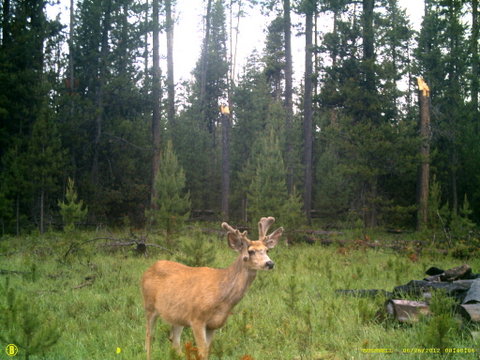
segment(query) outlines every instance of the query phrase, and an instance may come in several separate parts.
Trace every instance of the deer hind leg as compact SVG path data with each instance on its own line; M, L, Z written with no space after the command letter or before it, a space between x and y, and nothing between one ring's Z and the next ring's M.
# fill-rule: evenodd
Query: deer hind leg
M147 311L146 322L146 334L145 347L147 354L147 360L151 360L151 340L155 325L158 315L155 311Z
M196 323L191 325L196 344L198 348L200 357L201 360L208 360L209 347L213 333L211 330L207 330L205 323Z
M181 334L182 333L184 326L172 325L170 336L169 338L172 343L173 348L178 352L176 353L182 354L181 343L180 344Z

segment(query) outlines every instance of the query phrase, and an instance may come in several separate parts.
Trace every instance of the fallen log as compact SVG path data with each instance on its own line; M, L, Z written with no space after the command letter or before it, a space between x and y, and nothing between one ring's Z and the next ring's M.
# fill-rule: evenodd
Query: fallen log
M470 279L470 275L472 274L472 270L470 266L466 264L450 269L446 270L444 274L440 274L440 277L442 281L452 281L462 279Z
M430 276L424 280L431 281L451 281L465 279L474 279L479 277L479 275L475 274L474 275L470 266L466 264L460 266L446 270L441 269L436 267L430 267L425 273Z
M392 293L384 290L378 289L339 289L334 291L336 294L349 296L362 298L371 297L382 296L389 297L393 294Z
M31 272L21 271L14 270L10 270L0 269L0 274L3 275L15 274L20 275L31 274Z
M426 302L406 300L391 299L387 301L385 306L387 313L394 317L397 320L401 322L417 322L421 316L429 315L431 313L427 303Z
M417 296L421 295L425 293L429 293L433 290L441 290L445 291L447 295L454 297L461 303L465 297L467 292L470 288L474 280L459 280L451 282L434 282L422 280L413 280L404 285L398 286L394 288L393 295L396 297L403 297L408 295Z

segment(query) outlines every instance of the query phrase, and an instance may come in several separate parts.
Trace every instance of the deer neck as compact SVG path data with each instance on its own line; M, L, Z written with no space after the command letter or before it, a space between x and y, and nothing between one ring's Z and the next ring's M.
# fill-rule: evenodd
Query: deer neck
M243 256L239 256L232 265L224 270L224 278L222 282L222 295L224 302L229 303L233 308L243 297L248 288L256 277L257 270L253 270L246 267L243 260Z

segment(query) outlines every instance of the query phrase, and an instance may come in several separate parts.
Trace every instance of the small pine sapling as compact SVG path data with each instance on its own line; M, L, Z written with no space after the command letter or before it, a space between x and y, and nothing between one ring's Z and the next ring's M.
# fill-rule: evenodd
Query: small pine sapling
M64 226L64 231L72 231L75 229L75 225L82 221L86 218L88 212L88 208L84 205L83 200L78 200L78 195L75 189L74 181L70 178L68 178L65 200L57 202L60 208L60 214L62 218Z
M426 347L444 349L455 345L455 340L459 335L461 331L461 322L455 318L454 307L455 309L455 300L441 291L432 292L432 298L430 304L430 309L433 315L424 319L423 327L422 325L419 330L421 344Z
M178 239L180 253L177 257L180 262L186 265L195 267L206 266L214 262L215 258L215 248L213 244L204 236L197 234L191 237L183 237Z
M31 355L45 355L50 348L57 343L61 335L56 321L52 318L52 314L42 309L30 298L22 294L18 294L13 287L9 286L8 277L4 286L0 287L0 324L2 324L2 328L0 332L0 341L7 344L15 344L18 348L18 356L24 356L24 360L28 360Z
M158 226L165 230L168 242L173 233L181 227L190 214L191 205L189 192L185 191L186 183L186 176L184 171L180 164L174 151L172 142L168 141L160 160L160 169L155 182L156 196L153 200L153 204L152 209L146 211L146 216L150 223Z

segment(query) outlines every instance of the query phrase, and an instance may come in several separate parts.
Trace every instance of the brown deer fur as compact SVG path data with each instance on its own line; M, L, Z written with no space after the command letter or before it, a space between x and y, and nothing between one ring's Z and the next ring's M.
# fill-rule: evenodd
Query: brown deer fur
M145 346L147 353L147 360L151 358L151 339L157 317L161 317L164 321L172 326L170 338L176 351L181 352L180 337L184 327L191 326L199 352L200 358L204 360L208 360L208 354L214 331L224 325L232 309L243 297L247 289L255 278L257 270L273 269L274 264L267 255L268 250L276 246L284 228L280 228L267 236L268 229L276 219L272 217L260 219L259 226L259 241L248 240L246 231L242 233L226 223L222 223L222 227L227 231L228 245L239 253L238 258L226 269L217 269L206 267L189 267L179 263L163 260L158 261L145 271L142 280L142 290L147 321Z

